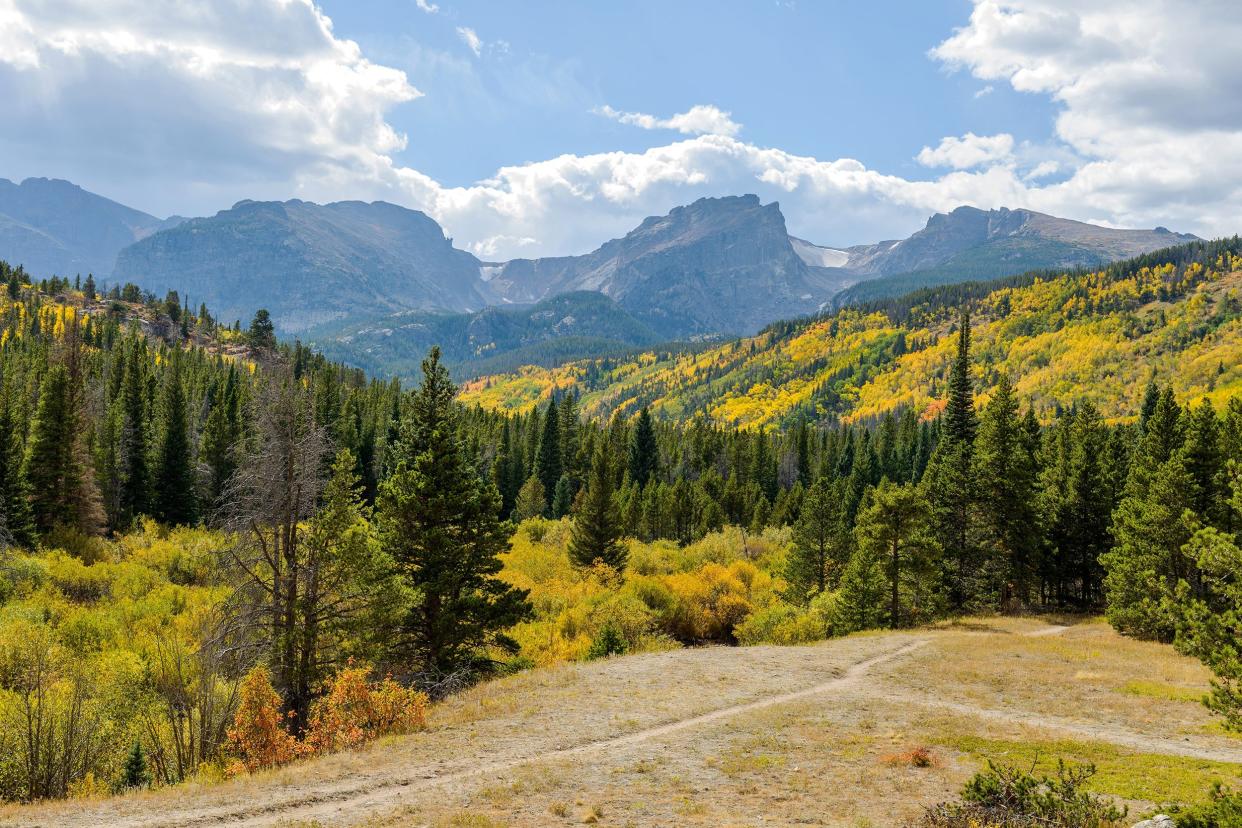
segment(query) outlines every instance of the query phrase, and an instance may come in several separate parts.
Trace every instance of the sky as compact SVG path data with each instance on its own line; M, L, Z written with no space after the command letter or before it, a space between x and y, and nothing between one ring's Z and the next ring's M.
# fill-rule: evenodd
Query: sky
M960 206L1028 208L1112 226L1165 227L1212 237L1242 231L1242 49L1242 4L1234 0L817 0L628 0L624 3L450 0L0 0L0 177L57 176L155 215L210 215L242 199L385 200L428 212L458 244L486 259L580 253L695 198L753 192L781 205L791 232L814 242L841 246L909 235L934 213Z

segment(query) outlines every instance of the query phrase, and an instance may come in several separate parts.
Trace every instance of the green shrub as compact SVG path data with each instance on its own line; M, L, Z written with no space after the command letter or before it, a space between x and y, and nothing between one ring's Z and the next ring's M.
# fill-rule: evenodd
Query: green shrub
M1036 776L1029 772L989 762L988 770L976 774L963 789L960 802L943 803L928 810L918 825L922 828L1093 828L1120 828L1127 812L1082 789L1095 772L1094 765L1071 766L1059 761L1056 777Z
M1212 789L1208 804L1188 808L1174 807L1169 810L1179 828L1242 828L1242 793L1223 788L1219 782Z
M626 640L620 631L612 623L606 623L594 638L586 656L587 660L594 660L611 656L624 654L628 649Z

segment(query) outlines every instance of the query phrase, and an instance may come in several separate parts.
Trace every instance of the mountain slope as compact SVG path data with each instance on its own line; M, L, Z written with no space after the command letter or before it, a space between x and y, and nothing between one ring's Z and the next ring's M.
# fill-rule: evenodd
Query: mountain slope
M279 328L290 333L349 315L373 315L411 309L474 310L489 302L476 258L454 247L436 222L422 213L385 203L340 202L323 205L294 200L281 203L244 201L209 218L193 219L145 239L120 253L113 279L132 281L158 293L175 288L195 302L204 301L223 319L248 318L259 307L268 307Z
M812 311L831 294L832 283L795 253L778 204L761 205L756 195L734 197L701 199L688 206L675 208L666 216L647 218L638 228L584 256L512 261L492 268L490 286L509 301L534 301L571 290L594 290L604 293L668 339L703 335L754 332L771 320Z
M527 364L555 364L565 359L604 355L655 344L662 338L603 294L588 290L557 295L530 306L493 306L465 315L410 310L371 321L318 329L310 344L332 359L343 361L374 373L394 374L406 379L417 376L422 358L434 344L441 347L444 361L461 377L508 370Z
M906 406L930 415L943 404L959 309L971 308L978 389L985 398L1003 370L1013 378L1019 398L1031 400L1043 416L1058 402L1090 399L1108 417L1136 411L1144 387L1151 378L1171 385L1183 397L1220 399L1242 390L1242 241L1236 238L1217 242L1197 242L1110 265L1096 272L1074 272L1051 278L1024 276L998 282L950 286L809 320L774 325L760 335L691 353L577 363L554 370L530 368L468 384L464 398L491 407L526 409L552 388L579 387L587 414L604 418L617 411L627 415L648 404L661 417L686 418L700 413L724 425L767 426L806 417L869 420Z
M67 181L42 178L28 178L19 184L0 178L0 258L22 265L26 271L38 277L84 275L91 272L98 278L111 274L118 251L161 228L166 223L155 217L89 192Z
M898 295L918 288L981 278L992 278L1034 270L1091 267L1194 240L1194 235L1169 232L1165 227L1152 230L1112 229L1047 215L1024 209L985 211L963 206L947 214L934 214L923 229L904 240L883 242L847 249L848 258L842 268L859 278L833 300L838 307L878 297Z

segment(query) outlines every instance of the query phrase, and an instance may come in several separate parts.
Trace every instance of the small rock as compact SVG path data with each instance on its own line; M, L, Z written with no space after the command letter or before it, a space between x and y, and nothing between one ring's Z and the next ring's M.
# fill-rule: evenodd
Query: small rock
M1176 828L1174 820L1167 815L1160 814L1136 824L1131 828Z

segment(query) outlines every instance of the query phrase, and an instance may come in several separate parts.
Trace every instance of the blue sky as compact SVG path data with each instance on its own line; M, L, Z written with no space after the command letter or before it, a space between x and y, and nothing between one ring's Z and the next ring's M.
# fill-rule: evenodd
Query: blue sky
M488 259L586 252L653 216L701 197L755 192L764 202L779 201L791 232L816 242L842 245L906 236L935 213L960 206L1024 208L1115 227L1167 227L1213 237L1242 231L1242 50L1203 46L1242 42L1242 4L1235 0L939 0L851 2L796 0L629 0L625 3L451 0L0 0L0 177L57 176L154 214L209 215L241 199L388 200L435 217L458 245Z
M931 172L913 160L922 147L950 134L1010 132L1019 140L1045 141L1050 137L1054 107L1048 99L950 72L926 54L971 15L968 0L921 0L917 2L777 2L770 0L598 3L443 2L435 15L420 11L412 0L329 0L322 5L340 35L357 41L371 58L402 69L425 96L393 109L389 121L410 135L410 147L395 157L451 185L465 185L488 176L501 166L557 156L617 150L638 151L667 140L667 135L637 130L590 113L604 104L619 110L671 114L705 102L730 112L747 140L802 155L856 158L871 167L927 179ZM471 27L484 44L475 56L456 29Z

